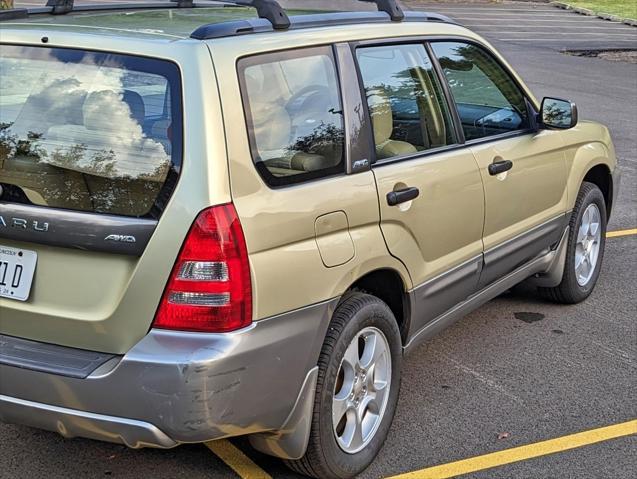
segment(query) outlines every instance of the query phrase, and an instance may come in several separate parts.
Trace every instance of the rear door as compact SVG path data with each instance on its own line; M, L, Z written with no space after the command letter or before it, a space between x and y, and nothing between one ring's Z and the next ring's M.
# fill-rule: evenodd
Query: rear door
M166 265L141 265L141 258L173 191L181 164L181 89L179 68L171 62L139 57L66 49L3 45L0 68L0 333L68 346L119 353L123 352L148 331L165 282L160 271L171 266L173 257L165 260Z
M415 288L415 298L424 313L418 315L415 330L473 293L477 285L483 250L481 238L484 214L483 188L478 167L472 154L460 144L444 91L424 43L359 44L356 55L373 127L376 158L373 169L377 184L381 215L381 228L390 252L407 266Z
M477 44L454 40L435 42L431 44L443 70L456 104L465 139L477 160L484 185L486 206L484 232L485 264L480 286L485 286L510 272L559 240L566 225L566 169L563 143L559 131L538 130L534 126L534 110L524 92L507 69L485 48Z

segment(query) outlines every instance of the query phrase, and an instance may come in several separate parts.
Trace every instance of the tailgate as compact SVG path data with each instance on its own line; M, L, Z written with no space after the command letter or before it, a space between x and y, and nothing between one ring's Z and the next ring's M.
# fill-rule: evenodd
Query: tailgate
M135 56L66 49L3 45L0 60L0 333L79 348L122 353L148 331L174 258L148 246L176 183L181 164L181 89L179 68L171 62Z

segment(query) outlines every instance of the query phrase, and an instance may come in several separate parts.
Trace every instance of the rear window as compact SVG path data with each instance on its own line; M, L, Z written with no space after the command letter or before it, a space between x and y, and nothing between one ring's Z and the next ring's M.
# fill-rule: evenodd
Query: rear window
M2 200L72 210L140 217L155 217L159 215L173 188L181 161L181 99L178 67L172 63L160 60L123 55L75 50L3 45L0 60L0 183L3 191Z

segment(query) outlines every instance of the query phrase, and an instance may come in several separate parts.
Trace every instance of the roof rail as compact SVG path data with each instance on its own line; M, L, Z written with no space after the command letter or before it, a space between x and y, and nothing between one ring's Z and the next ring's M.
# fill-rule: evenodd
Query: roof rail
M357 0L366 3L376 3L378 10L387 13L392 21L403 21L405 17L404 13L402 9L395 0Z
M320 27L368 24L386 24L391 21L384 12L351 12L321 13L295 16L291 17L291 22L289 30L297 30ZM193 31L189 37L200 40L208 40L260 33L273 32L274 28L269 21L261 18L248 19L229 21L218 23L204 24ZM435 22L453 24L458 24L453 20L441 14L422 12L410 11L405 13L403 22Z
M72 12L94 12L103 11L126 10L165 9L168 8L203 8L214 6L214 4L202 3L197 4L195 0L172 0L146 1L140 0L140 3L111 3L85 4L75 5L73 0L47 0L46 6L31 8L16 8L4 10L0 10L0 21L6 21L27 18L33 14L63 15ZM220 0L214 0L217 4L222 3L227 3Z
M12 9L0 9L0 21L6 21L22 19L27 18L29 14L28 9L24 8L14 8Z

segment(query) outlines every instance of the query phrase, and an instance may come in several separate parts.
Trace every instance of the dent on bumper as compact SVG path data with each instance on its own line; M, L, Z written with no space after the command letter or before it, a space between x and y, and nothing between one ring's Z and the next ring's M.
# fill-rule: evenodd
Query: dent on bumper
M126 355L99 368L84 380L0 364L0 419L56 431L68 437L77 436L123 443L131 447L171 447L182 442L199 442L231 436L278 430L284 425L296 402L307 374L316 365L328 323L337 302L330 301L257 322L245 330L224 334L207 334L152 330Z

